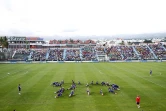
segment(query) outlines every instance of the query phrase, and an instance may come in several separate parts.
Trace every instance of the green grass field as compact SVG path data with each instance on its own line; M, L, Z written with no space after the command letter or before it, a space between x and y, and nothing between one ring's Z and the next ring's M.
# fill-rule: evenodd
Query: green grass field
M12 111L16 108L16 111L166 111L166 62L158 63L58 63L36 64L0 64L0 111ZM75 92L75 96L69 98L70 91L66 90L61 98L54 98L55 94L53 93L59 89L59 87L52 87L50 84L55 81L59 81L64 80L65 84L62 86L66 89L71 86L72 80L76 82L79 80L83 85L77 85ZM108 87L99 85L90 85L90 89L91 93L90 96L87 95L85 86L87 82L91 83L92 79L94 82L99 81L100 83L103 81L111 83L117 83L120 87L120 91L115 91L119 94L115 95L108 92ZM141 108L138 109L136 105L135 99L138 94L141 98ZM18 87L19 82L21 85L22 89L22 93L20 96L18 93ZM104 92L104 96L101 96L99 92L101 88ZM152 69L153 73L151 77L149 74L150 69Z

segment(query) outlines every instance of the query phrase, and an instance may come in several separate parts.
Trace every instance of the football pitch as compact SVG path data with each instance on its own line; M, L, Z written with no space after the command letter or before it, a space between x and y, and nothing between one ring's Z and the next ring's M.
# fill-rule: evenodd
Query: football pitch
M18 64L0 64L0 111L12 111L16 108L16 111L166 111L166 62L135 63L129 62L131 63L60 63ZM120 86L120 90L116 91L118 94L113 94L108 92L108 86L96 85L89 85L90 93L88 97L86 90L86 84L92 81L101 83L102 81L109 82L110 84L114 83ZM64 80L64 85L65 91L61 97L55 98L54 92L59 90L60 87L54 87L49 84L56 81L60 82L60 81ZM69 98L70 90L66 90L66 89L70 87L73 79L76 83L80 81L82 85L77 85L74 96L70 97ZM137 108L135 99L138 94L141 97L140 108ZM20 96L18 93L18 84L21 84L22 91ZM100 95L100 89L104 90L103 91L104 95ZM153 71L151 77L149 73L150 69Z

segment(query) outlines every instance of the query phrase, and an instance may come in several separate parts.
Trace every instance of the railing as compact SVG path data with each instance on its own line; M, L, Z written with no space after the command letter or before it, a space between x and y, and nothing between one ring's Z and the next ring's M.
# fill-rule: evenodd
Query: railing
M80 47L80 57L82 61L82 51Z
M49 49L46 54L46 60L48 60L49 55L50 51Z
M137 56L139 56L139 55L134 46L132 46L133 49Z
M66 56L66 49L64 49L63 56L63 60L65 60Z
M163 50L164 49L166 52L166 49L163 45L162 43Z
M15 50L12 56L12 58L15 56L16 50Z
M156 60L157 58L157 57L151 48L147 45L146 45L149 49L151 53L152 53L155 58Z

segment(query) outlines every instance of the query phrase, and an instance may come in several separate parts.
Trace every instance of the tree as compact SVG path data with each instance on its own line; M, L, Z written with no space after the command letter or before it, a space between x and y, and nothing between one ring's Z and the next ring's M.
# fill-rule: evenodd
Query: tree
M62 42L60 39L59 41L60 45Z
M3 41L2 37L0 37L0 46Z
M70 42L73 43L74 42L73 39L70 38Z
M29 49L28 44L29 44L28 41L25 41L26 45L26 49Z
M67 38L65 41L66 45L68 42Z
M0 37L0 44L2 47L3 48L8 48L8 44L7 37L5 35L4 37Z
M152 40L148 40L146 39L145 38L144 43L152 43Z
M132 44L129 40L128 45L132 45Z
M119 42L120 45L125 45L123 40L120 44Z

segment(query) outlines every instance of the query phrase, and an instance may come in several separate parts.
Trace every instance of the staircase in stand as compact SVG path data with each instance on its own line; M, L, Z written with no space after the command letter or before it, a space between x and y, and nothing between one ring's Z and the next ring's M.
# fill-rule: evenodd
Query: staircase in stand
M156 60L157 58L157 57L151 48L147 45L146 45L155 58Z

